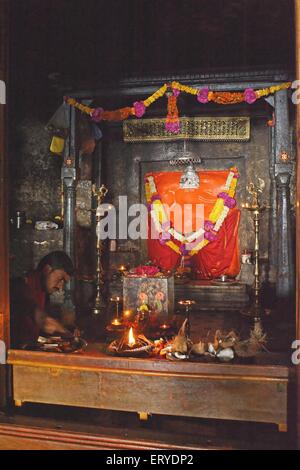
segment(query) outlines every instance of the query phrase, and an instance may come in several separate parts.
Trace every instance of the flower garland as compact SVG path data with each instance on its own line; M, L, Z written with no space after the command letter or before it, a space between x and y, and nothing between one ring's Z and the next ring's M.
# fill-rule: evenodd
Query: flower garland
M177 100L178 95L179 96L180 92L177 88L173 88L172 94L170 93L168 97L168 112L166 120L165 127L167 131L175 134L179 133L180 129L179 114L178 115Z
M100 107L96 108L92 108L84 105L69 97L64 98L66 103L78 109L82 112L89 115L93 121L98 122L103 120L110 121L119 121L127 119L130 115L140 118L145 114L147 108L160 98L169 90L168 97L168 111L165 125L167 132L176 133L180 132L180 126L179 115L177 105L177 98L181 91L196 96L199 104L205 104L212 102L223 105L230 105L245 102L252 105L256 100L274 93L278 91L291 88L292 82L287 82L267 88L256 90L247 87L243 92L218 92L210 90L208 87L198 88L191 87L175 81L171 83L165 84L145 100L134 102L131 107L126 107L111 111L107 111Z
M159 194L158 194L154 178L151 174L145 177L145 190L148 207L155 228L159 236L159 241L162 245L166 245L174 251L182 256L192 256L196 254L209 243L217 239L217 235L225 220L230 210L235 207L236 203L234 197L239 175L237 168L234 167L230 169L224 189L225 190L218 194L217 200L208 218L204 223L204 227L186 237L173 228L167 216ZM180 245L176 244L171 237L180 242Z

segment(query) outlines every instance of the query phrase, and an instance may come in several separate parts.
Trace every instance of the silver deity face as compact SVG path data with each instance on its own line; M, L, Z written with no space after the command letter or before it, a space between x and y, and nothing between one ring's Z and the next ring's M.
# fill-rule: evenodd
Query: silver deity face
M181 189L195 189L199 188L200 184L200 180L192 164L189 164L184 171L180 179L180 181L179 185Z

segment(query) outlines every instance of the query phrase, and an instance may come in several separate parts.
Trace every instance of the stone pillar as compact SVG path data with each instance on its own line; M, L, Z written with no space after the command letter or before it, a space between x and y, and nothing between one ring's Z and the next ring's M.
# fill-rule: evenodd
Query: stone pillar
M75 219L75 202L76 190L75 183L76 173L75 168L63 168L62 172L63 176L64 185L65 203L64 226L64 250L70 257L74 261L75 252L74 251L74 241Z
M275 111L276 115L275 132L275 169L277 196L277 222L278 229L277 250L277 261L278 265L276 287L276 293L278 298L285 299L292 299L294 295L294 285L295 281L294 264L294 258L291 229L292 231L290 205L290 180L293 169L293 166L290 160L291 150L289 117L288 98L288 90L282 90L275 93Z
M297 263L296 262L297 270L296 287L297 291L296 312L296 339L300 341L300 103L296 107L296 125L297 147L297 194L296 217L296 241L297 251L296 255ZM295 24L296 42L295 46L296 54L296 79L300 81L300 0L295 0ZM300 399L300 364L296 368L296 383L295 398L294 402L298 404L294 413L296 425L296 435L297 449L300 449L300 405L299 407Z
M75 218L76 184L76 156L75 133L75 120L76 116L74 108L69 107L69 136L66 143L63 167L62 168L62 178L64 190L64 251L69 255L75 265ZM68 283L66 284L65 291L65 303L68 308L74 309L74 305L72 297L75 284L73 279Z
M282 152L286 152L290 155L290 148L291 144L290 139L289 111L288 100L288 90L284 89L286 90L281 90L275 93L274 99L276 120L275 121L275 157L276 163L281 163L281 156Z
M278 233L277 208L277 189L275 173L275 128L271 127L270 131L271 137L270 160L270 193L269 232L270 236L269 241L269 281L272 285L276 284L277 277L278 255L278 245L277 241Z
M278 268L276 292L278 298L289 299L294 295L294 260L292 250L292 240L290 214L290 189L289 187L291 174L279 172L276 177L277 187L278 226Z

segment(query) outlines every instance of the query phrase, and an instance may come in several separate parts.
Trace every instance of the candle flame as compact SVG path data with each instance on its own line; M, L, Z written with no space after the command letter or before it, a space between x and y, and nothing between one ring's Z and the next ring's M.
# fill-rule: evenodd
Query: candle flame
M132 347L134 346L136 342L133 334L133 328L131 327L129 331L128 338L128 344L131 348Z

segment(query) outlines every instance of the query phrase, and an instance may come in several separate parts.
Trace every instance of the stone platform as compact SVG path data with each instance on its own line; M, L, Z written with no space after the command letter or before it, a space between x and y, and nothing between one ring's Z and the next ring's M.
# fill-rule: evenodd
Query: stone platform
M245 307L249 304L249 294L247 284L239 282L233 284L227 283L223 285L214 285L213 281L199 281L175 279L175 311L178 305L176 305L179 300L186 299L194 300L196 302L195 307L196 310L215 310L230 311L239 310ZM123 289L122 280L109 282L109 296L123 296Z
M233 283L227 283L223 285L217 285L212 281L201 281L183 280L175 279L175 303L182 299L188 299L196 301L195 309L200 310L238 310L248 305L250 300L247 285L239 282Z

